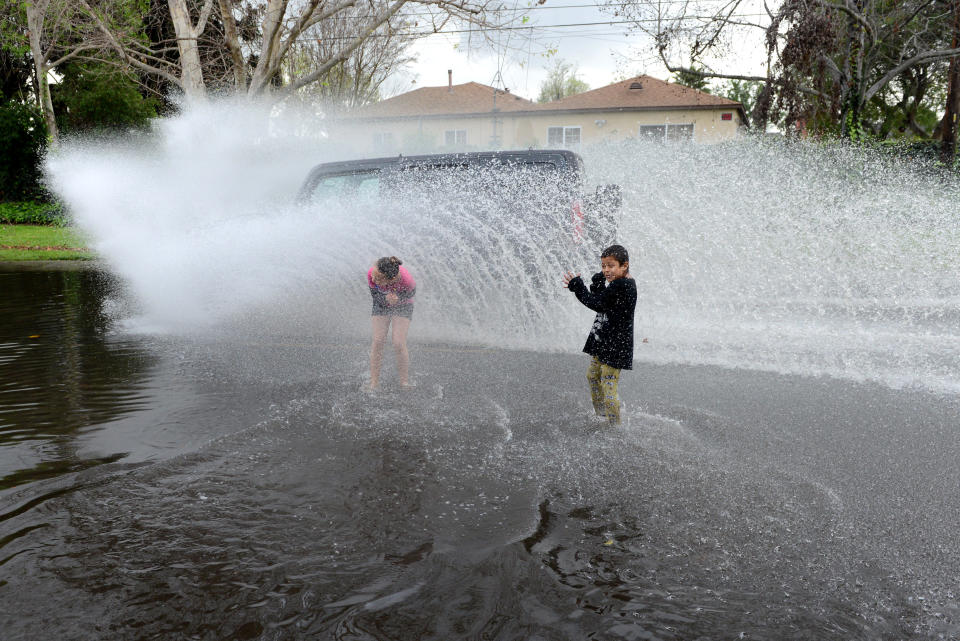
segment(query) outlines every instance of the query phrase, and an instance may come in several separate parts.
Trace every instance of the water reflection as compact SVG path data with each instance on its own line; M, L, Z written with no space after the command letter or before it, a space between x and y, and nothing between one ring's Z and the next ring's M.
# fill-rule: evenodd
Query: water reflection
M42 271L0 271L0 457L0 490L118 459L121 454L83 458L77 453L76 437L91 427L111 421L145 406L144 385L155 359L136 342L110 338L110 322L104 311L105 300L116 294L117 283L100 271L80 269Z

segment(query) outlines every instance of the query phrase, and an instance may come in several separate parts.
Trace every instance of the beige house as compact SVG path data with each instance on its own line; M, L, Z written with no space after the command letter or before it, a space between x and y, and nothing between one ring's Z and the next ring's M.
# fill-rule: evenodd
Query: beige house
M532 102L509 92L473 82L453 85L451 73L447 86L421 88L359 109L339 119L331 132L334 137L350 141L351 146L359 155L448 151L541 148L568 148L576 150L582 145L609 140L646 139L669 141L686 140L707 143L735 139L747 122L741 103L646 76L640 76L545 104Z

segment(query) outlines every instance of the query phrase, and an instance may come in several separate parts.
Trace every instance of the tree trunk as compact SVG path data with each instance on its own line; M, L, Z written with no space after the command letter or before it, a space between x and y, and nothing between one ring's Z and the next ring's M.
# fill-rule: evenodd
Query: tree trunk
M286 9L286 3L282 0L269 0L264 11L264 16L261 23L263 32L261 48L256 67L253 72L248 90L252 94L260 94L269 87L270 79L273 75L275 58L281 35L281 25Z
M841 116L841 133L842 137L852 141L860 141L863 136L862 115L864 100L863 59L864 49L864 29L860 22L851 17L849 21L850 39L850 49L848 63L849 74L848 79L847 95L844 101ZM854 5L858 13L863 15L863 0L857 0Z
M59 135L52 103L48 75L47 60L42 48L41 36L43 32L45 12L50 2L42 1L38 3L30 2L25 3L31 53L34 62L38 97L38 102L43 112L51 148L59 147Z
M951 168L955 160L957 148L956 141L957 136L958 116L960 112L960 60L955 57L950 60L948 76L948 88L944 116L941 122L941 161ZM953 48L957 48L960 41L960 0L954 0L953 5L954 15Z
M187 98L188 102L204 102L206 98L206 91L201 64L196 33L185 0L168 0L171 18L175 29L180 57L182 85Z
M238 92L245 92L247 83L246 78L245 64L240 43L236 22L232 11L231 0L219 0L219 5L224 28L225 42L230 52L233 66L235 87Z

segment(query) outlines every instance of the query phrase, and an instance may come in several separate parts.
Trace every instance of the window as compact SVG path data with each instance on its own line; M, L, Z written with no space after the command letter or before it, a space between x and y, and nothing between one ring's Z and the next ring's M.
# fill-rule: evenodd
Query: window
M324 176L319 178L310 193L311 202L325 202L340 199L347 199L352 202L360 201L371 201L376 199L379 193L380 171L368 171Z
M667 124L663 125L639 125L638 130L638 138L642 140L649 140L662 142L664 140L672 142L681 141L689 141L693 139L694 128L694 124Z
M448 130L444 132L445 146L450 147L460 146L461 147L466 145L466 130Z
M645 140L651 140L662 141L664 138L666 129L665 125L639 125L638 138Z
M668 123L666 133L666 137L668 141L688 141L693 139L693 124L669 125Z
M581 128L578 126L566 126L562 127L548 127L547 136L547 146L553 148L562 148L579 147L581 140Z
M390 149L393 145L393 134L388 132L379 132L373 134L373 145L375 149Z

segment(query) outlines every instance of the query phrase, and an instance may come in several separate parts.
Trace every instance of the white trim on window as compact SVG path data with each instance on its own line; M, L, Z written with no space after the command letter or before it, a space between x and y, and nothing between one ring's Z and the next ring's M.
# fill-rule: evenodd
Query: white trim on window
M650 140L662 142L664 140L672 142L693 140L694 134L694 123L675 124L666 123L661 125L646 125L642 124L638 125L637 137L642 140Z
M394 143L393 132L376 132L372 134L373 147L376 149L389 149L393 147Z
M444 130L444 142L446 147L461 147L466 145L467 137L467 133L465 129L459 129L455 130Z
M581 142L581 126L551 126L547 128L547 147L577 148Z

